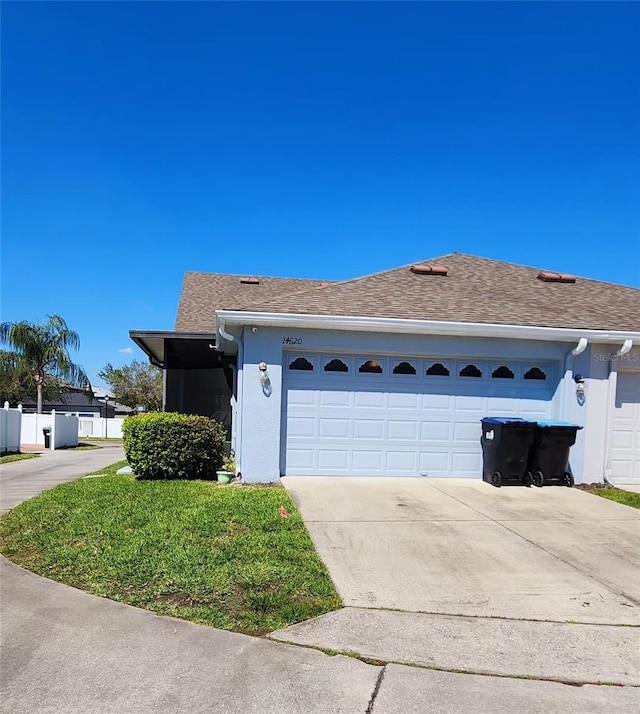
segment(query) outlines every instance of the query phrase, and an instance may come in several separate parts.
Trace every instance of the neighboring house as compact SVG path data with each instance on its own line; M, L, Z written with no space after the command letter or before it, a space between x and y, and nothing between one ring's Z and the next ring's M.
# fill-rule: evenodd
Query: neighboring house
M640 290L456 253L425 262L342 282L327 282L186 273L174 332L130 331L133 339L165 373L165 409L220 417L229 426L239 469L246 482L274 482L281 475L339 475L481 478L480 418L489 415L565 420L584 426L571 453L571 467L577 482L601 481L605 477L615 483L640 483Z
M45 401L43 405L43 412L49 412L53 411L74 414L84 417L106 417L111 418L127 416L135 411L128 407L115 402L111 393L99 387L92 387L93 393L93 399L80 390L69 387L63 401ZM22 401L23 413L35 413L37 409L37 403L33 401Z

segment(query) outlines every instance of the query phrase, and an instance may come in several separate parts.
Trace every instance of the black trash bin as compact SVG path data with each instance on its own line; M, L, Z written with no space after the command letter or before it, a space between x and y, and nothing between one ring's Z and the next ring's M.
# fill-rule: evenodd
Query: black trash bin
M529 458L529 451L535 435L536 423L518 417L484 417L482 422L483 480L497 487L510 482L530 486L531 482L531 474L528 468Z
M43 427L43 431L45 446L46 450L50 448L50 441L51 427L46 426L48 427Z
M582 427L574 424L558 421L541 421L537 423L534 441L530 451L529 468L532 474L533 483L537 486L541 486L546 483L561 483L569 487L574 486L574 479L569 469L569 455L571 447L575 444L577 433Z

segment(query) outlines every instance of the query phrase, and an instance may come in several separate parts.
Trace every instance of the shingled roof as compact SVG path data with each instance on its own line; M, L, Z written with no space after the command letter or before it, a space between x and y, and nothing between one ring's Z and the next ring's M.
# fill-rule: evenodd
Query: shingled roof
M574 282L545 282L539 278L540 269L455 253L422 262L446 269L446 275L436 274L443 271L412 271L410 265L351 280L304 288L304 283L293 281L286 291L275 290L269 296L265 290L259 302L246 303L234 308L260 312L391 318L605 330L640 332L640 289L578 277Z
M216 332L216 310L225 309L241 309L248 304L261 304L282 295L324 285L327 281L208 273L196 272L186 272L184 278L175 325L176 331L201 332Z

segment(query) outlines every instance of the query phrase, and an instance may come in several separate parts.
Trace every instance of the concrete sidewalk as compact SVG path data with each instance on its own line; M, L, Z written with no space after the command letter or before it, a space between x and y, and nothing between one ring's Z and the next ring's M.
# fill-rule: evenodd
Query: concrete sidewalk
M631 714L640 708L640 689L632 687L587 686L578 687L550 682L449 673L396 665L374 666L345 656L330 656L317 651L221 631L144 611L97 597L40 577L1 559L0 575L2 632L0 646L1 667L0 711L7 714L36 714L47 712L62 714L147 714L183 712L194 714L398 714L451 713L470 714L565 711Z
M98 449L76 451L72 449L51 451L43 449L38 459L29 459L13 462L0 466L0 511L4 512L50 488L58 484L74 480L86 474L103 468L124 458L124 452L121 444L106 443Z
M370 659L421 665L446 670L460 670L471 673L518 677L530 677L567 682L599 684L604 683L640 686L640 628L625 627L438 615L352 608L346 608L272 633L269 637L280 641L344 652L353 652Z

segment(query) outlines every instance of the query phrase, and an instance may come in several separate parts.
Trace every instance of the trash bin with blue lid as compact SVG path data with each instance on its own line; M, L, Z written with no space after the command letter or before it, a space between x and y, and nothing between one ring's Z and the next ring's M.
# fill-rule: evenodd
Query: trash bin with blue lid
M544 483L561 483L569 487L574 486L574 478L569 468L569 457L571 447L575 444L577 433L583 427L567 422L547 420L537 422L534 440L530 452L529 466L534 484L541 487Z
M530 486L532 482L532 475L529 469L529 451L534 439L537 422L517 417L486 417L482 419L483 480L497 487L510 483Z

